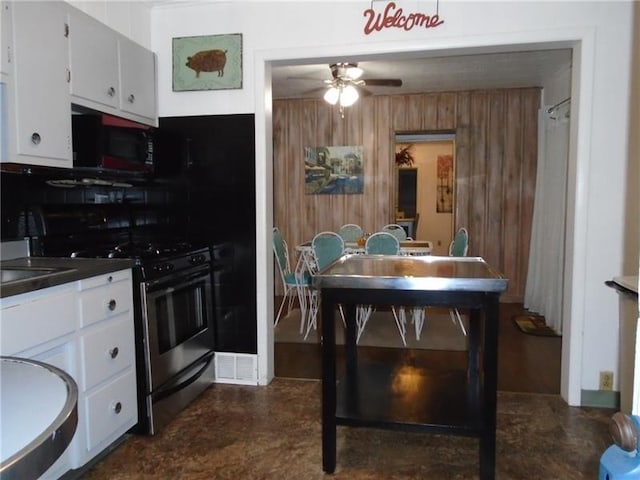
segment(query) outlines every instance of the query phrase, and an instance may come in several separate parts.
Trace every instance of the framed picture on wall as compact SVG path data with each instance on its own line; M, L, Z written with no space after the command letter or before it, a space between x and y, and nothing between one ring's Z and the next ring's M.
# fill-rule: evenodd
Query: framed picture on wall
M439 155L437 158L437 200L436 213L452 213L453 207L453 155Z
M363 146L323 146L321 147L305 147L304 151L305 173L305 194L363 194Z
M185 37L173 38L172 43L173 79L172 78L173 91L186 91L232 89L242 89L242 34L224 34L217 35Z

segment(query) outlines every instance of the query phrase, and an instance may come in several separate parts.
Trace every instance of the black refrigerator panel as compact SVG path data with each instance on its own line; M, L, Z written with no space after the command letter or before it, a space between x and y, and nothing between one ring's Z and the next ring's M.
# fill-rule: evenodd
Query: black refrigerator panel
M165 170L182 179L188 187L188 198L189 236L195 241L208 244L212 248L213 266L213 291L216 322L216 350L241 353L257 353L255 246L255 172L254 115L235 115L175 117L160 118L157 143L164 148L158 153Z

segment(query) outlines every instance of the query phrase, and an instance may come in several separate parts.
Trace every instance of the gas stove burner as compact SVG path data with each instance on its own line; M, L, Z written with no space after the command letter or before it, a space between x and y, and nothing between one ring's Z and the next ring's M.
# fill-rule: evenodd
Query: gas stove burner
M123 244L116 245L108 254L108 258L118 258L141 257L152 257L161 255L160 249L150 243L137 244L128 242Z
M72 258L82 257L87 258L125 258L146 259L163 258L191 252L194 248L192 244L183 241L173 242L167 242L163 243L145 242L126 242L115 245L98 245L77 250L71 253Z

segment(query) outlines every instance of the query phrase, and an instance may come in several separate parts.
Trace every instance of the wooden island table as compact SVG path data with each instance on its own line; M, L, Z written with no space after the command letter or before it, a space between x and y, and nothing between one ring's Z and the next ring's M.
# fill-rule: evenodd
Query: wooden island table
M479 257L465 257L362 255L345 255L314 276L313 283L321 291L322 313L322 439L323 471L333 473L336 466L336 441L337 425L368 427L475 437L479 439L479 467L481 480L493 479L495 474L497 360L499 295L507 289L508 281ZM408 381L402 366L358 363L356 340L356 308L358 304L449 307L464 309L469 312L469 342L467 370L436 371L414 368ZM342 379L336 379L336 353L334 312L338 305L342 304L346 319L345 350L345 373ZM403 385L408 383L410 392L403 392Z

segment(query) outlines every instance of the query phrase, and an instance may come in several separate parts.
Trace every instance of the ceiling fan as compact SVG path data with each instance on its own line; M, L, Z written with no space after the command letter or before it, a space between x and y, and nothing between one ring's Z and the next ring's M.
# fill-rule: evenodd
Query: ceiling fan
M344 62L334 63L329 65L332 77L333 78L324 80L325 86L319 89L310 90L312 92L318 90L326 89L323 99L332 105L338 104L341 116L344 117L344 108L353 105L358 99L360 94L367 95L372 95L372 92L364 87L377 86L382 86L397 87L402 86L402 79L391 79L361 78L364 73L363 69L359 68L357 63Z
M364 73L363 69L359 68L357 63L345 62L334 63L329 65L332 78L323 80L326 86L311 90L308 93L326 89L324 96L325 101L333 105L339 103L341 110L341 114L343 108L354 104L358 99L360 94L365 95L372 95L372 92L365 87L378 87L379 86L390 87L398 87L402 86L402 79L380 78L362 78Z
M402 79L396 79L361 78L364 73L363 69L359 68L357 63L335 63L330 65L332 79L323 81L329 85L335 86L342 82L346 84L350 84L356 87L377 86L381 86L398 87L402 86Z

